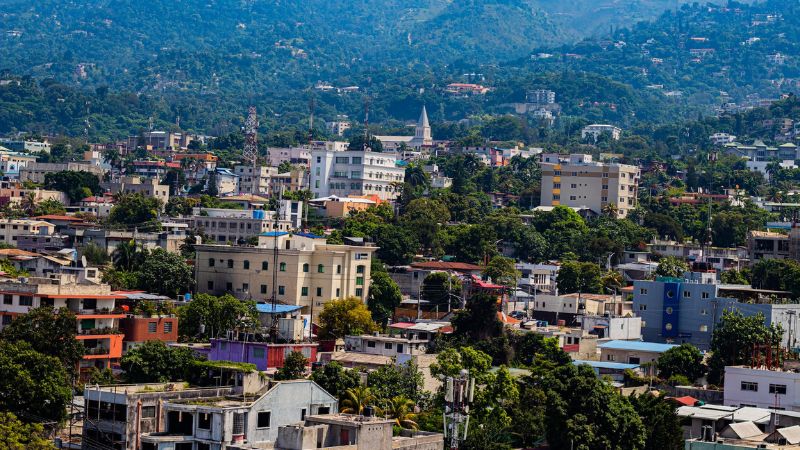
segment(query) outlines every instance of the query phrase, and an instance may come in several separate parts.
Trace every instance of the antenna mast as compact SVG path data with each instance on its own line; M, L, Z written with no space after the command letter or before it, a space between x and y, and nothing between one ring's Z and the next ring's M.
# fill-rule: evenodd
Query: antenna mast
M279 250L278 241L280 215L282 200L283 186L281 186L278 199L275 208L273 224L273 267L272 269L273 275L271 303L272 315L272 320L269 334L272 341L276 343L278 332L278 320L276 311L277 297L277 286Z
M256 172L259 152L258 153L257 136L257 132L259 125L255 106L250 106L248 112L248 116L245 123L245 142L243 152L243 158L251 164L253 172L251 187L251 194L255 194L257 190L255 181L258 177Z

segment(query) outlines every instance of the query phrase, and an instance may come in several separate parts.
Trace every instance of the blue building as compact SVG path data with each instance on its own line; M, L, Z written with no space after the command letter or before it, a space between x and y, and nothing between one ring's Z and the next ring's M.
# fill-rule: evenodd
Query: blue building
M782 295L787 293L755 289L745 285L730 285L718 284L714 270L705 272L686 272L682 278L672 278L660 277L653 281L647 280L634 282L633 312L642 319L642 339L649 342L690 343L702 350L708 350L715 325L719 322L725 311L739 311L742 315L751 316L763 314L766 324L781 325L784 335L784 344L794 346L797 340L798 328L796 318L800 308L799 304L778 304L766 297L773 294ZM746 297L746 301L737 299Z

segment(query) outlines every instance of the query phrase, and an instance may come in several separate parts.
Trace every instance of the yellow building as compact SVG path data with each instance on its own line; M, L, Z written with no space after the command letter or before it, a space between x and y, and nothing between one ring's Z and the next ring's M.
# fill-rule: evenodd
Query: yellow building
M317 308L332 299L353 296L366 299L369 291L371 258L378 247L353 245L329 245L322 237L303 233L270 232L259 235L259 246L197 245L196 274L198 292L219 295L230 293L241 299L251 299L262 302L271 300L274 291L277 303L302 306L305 313L309 313L312 305ZM277 262L273 252L277 245Z

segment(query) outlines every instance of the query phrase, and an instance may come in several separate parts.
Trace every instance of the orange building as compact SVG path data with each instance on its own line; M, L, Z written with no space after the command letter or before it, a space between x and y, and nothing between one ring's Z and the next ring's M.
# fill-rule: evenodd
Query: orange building
M122 355L123 334L119 331L119 320L125 318L125 314L116 307L116 301L124 297L111 293L110 285L91 283L81 275L65 274L52 274L46 278L30 277L23 280L3 283L0 287L0 329L10 323L13 318L40 306L50 306L57 309L66 308L75 313L78 323L77 338L84 344L86 351L79 365L80 374L85 377L92 368L109 368L118 362Z

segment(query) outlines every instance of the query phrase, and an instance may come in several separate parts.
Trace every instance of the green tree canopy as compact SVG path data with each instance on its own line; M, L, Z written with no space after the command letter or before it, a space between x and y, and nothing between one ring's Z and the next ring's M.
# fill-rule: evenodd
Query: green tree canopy
M256 324L258 319L258 313L254 302L244 302L228 294L218 297L207 294L198 294L187 304L178 309L179 325L179 330L182 340L189 341L205 341L211 338L222 336L227 332L235 329L240 323Z
M275 377L276 380L291 380L303 378L308 367L309 361L301 352L293 351L287 355L284 361L284 365L276 372Z
M343 338L347 335L357 335L365 333L370 333L378 328L373 320L370 312L362 300L356 297L348 297L343 299L335 299L330 301L325 304L319 318L319 339L334 339Z
M461 306L462 288L462 283L459 277L450 274L446 272L432 272L424 278L421 288L421 292L422 299L427 300L432 305L439 305L440 309L446 309L446 305L451 305L456 308Z
M32 349L45 355L52 356L60 361L65 371L69 374L73 374L84 354L84 345L76 338L78 327L76 316L66 308L55 310L51 307L41 307L32 309L28 313L19 316L4 328L0 336L3 340L14 343L27 343Z
M494 256L485 269L483 274L491 279L495 283L503 285L511 289L516 289L517 280L521 277L521 273L516 269L515 260L501 256Z
M128 351L120 361L120 366L124 370L127 381L133 383L144 383L178 381L190 379L194 374L196 357L193 350L185 347L169 347L163 341L154 340L145 342Z
M745 364L749 363L755 345L768 345L773 347L780 343L782 333L779 328L773 325L767 326L763 315L743 316L739 311L725 311L720 321L714 328L710 345L711 356L708 361L709 371L708 379L712 383L718 384L724 379L724 367Z
M371 313L374 320L380 325L385 327L390 317L392 317L395 308L399 306L402 300L402 295L398 286L386 272L373 272L371 274L371 281L367 306Z
M689 270L689 266L683 259L673 256L669 256L662 258L658 261L659 265L654 274L658 276L678 278L682 277L684 273Z
M367 384L370 388L372 393L379 399L390 399L396 395L400 395L412 400L415 404L421 400L423 380L422 381L422 374L414 363L410 361L403 364L391 364L382 366L377 369L368 373L367 378Z
M341 396L348 390L358 386L361 380L359 373L353 369L346 369L337 361L332 361L324 366L316 368L312 373L310 378L318 384L329 393L337 398Z
M630 401L641 419L646 431L645 444L642 450L682 450L684 447L683 430L680 417L676 414L674 405L663 397L646 394L630 397Z
M657 361L657 367L661 378L668 379L674 375L681 375L693 382L705 374L705 367L703 364L703 355L695 346L685 343L672 348L661 354Z
M595 263L572 261L564 261L559 268L556 280L559 293L565 294L578 292L585 293L602 293L602 272L599 266Z
M502 334L503 326L497 315L499 311L498 306L498 300L496 296L491 294L479 293L471 297L466 304L466 308L457 312L451 321L454 329L454 335L466 338L468 342L476 343Z
M135 227L141 230L155 230L159 228L158 215L163 205L159 199L155 197L149 197L139 193L129 194L118 193L115 197L115 203L109 215L108 221L111 225L131 229Z
M173 297L190 291L194 283L194 275L192 267L188 265L183 257L177 253L168 252L161 248L156 248L148 253L138 271L140 273L139 278L140 288L152 292Z
M102 193L99 177L91 173L83 171L60 171L62 172L49 173L45 174L45 188L61 191L65 193L71 202L78 202L84 198Z

